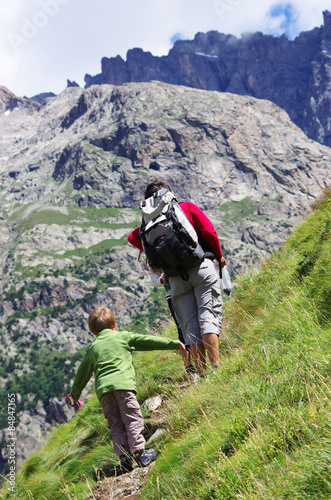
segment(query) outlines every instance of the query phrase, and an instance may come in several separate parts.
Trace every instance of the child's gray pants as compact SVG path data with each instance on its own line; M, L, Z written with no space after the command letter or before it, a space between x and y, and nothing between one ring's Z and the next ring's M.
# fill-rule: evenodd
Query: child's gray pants
M107 418L113 442L114 450L118 456L127 454L131 454L136 450L143 450L145 447L145 440L143 435L144 425L143 418L139 404L134 391L116 390L103 394L99 400L102 406L104 415Z

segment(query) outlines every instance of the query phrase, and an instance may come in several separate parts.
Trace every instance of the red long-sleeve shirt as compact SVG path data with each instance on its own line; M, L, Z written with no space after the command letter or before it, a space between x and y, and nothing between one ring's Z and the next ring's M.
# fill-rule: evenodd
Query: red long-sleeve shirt
M222 251L218 236L211 222L201 209L191 202L183 202L179 205L198 234L200 244L201 240L205 241L210 248L216 259L220 259L222 256ZM138 227L129 235L128 240L130 243L141 251L143 251L143 249Z

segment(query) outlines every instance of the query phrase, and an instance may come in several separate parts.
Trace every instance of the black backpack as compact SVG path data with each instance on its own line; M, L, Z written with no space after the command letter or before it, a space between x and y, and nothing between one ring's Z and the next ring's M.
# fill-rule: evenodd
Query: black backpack
M181 276L184 281L188 279L187 269L195 266L202 262L204 258L204 252L199 243L197 234L189 220L180 207L173 193L164 188L162 188L151 197L139 204L143 214L142 223L140 229L140 234L145 254L151 267L157 269L162 269L168 277Z

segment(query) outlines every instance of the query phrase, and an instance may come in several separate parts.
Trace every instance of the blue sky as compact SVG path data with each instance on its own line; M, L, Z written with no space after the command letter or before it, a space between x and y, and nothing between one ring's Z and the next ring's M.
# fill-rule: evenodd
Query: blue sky
M323 23L322 10L331 9L331 0L294 0L282 3L271 0L138 0L45 0L0 0L0 84L7 87L18 96L29 96L48 91L59 93L65 88L67 78L83 86L85 73L96 74L101 70L100 58L121 55L125 60L127 49L138 47L155 55L166 55L176 39L192 39L197 32L206 32L210 30L233 34L240 38L242 33L259 31L277 36L285 33L292 38Z
M269 33L273 35L278 36L284 33L289 39L293 39L297 34L297 26L300 13L299 13L291 3L278 3L270 8L269 14L270 20L274 20L275 26L274 30L270 27L271 21L269 27Z

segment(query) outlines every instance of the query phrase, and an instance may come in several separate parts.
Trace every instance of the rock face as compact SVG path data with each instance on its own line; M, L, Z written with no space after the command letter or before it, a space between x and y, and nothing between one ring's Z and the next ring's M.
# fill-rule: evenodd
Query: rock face
M192 41L177 41L167 56L157 57L140 49L128 50L126 62L120 56L102 59L102 72L95 76L85 75L86 88L94 84L108 83L118 85L128 82L143 82L155 80L197 88L252 96L257 98L270 100L287 111L290 117L309 137L331 147L331 12L324 11L324 26L300 34L295 40L291 41L284 35L280 38L264 35L260 32L244 34L241 39L213 31L204 34L199 32Z
M139 204L147 183L158 178L167 179L180 200L189 199L205 210L217 229L230 270L239 272L245 265L251 265L279 247L292 227L299 221L328 183L331 149L309 139L289 118L287 113L271 102L227 93L213 92L154 82L126 84L122 86L98 85L85 89L70 87L58 96L47 99L43 106L25 99L9 113L0 114L0 277L1 281L0 354L3 373L0 395L5 400L9 392L21 392L22 398L17 410L23 416L18 430L22 436L22 449L17 448L18 458L33 452L48 433L55 413L62 414L65 410L58 407L70 386L80 355L76 352L90 343L86 318L93 308L104 304L114 311L119 327L151 332L169 317L162 290L154 291L143 263L137 260L138 252L127 244L127 236L140 222Z
M33 99L23 98L17 97L9 90L5 86L0 86L0 114L9 115L11 111L16 108L24 109L28 111L32 111L40 109L40 104Z
M39 104L43 104L45 100L51 97L55 97L55 95L57 95L52 92L44 92L31 97L31 99L39 103ZM70 86L70 83L72 82L67 81L67 86Z

